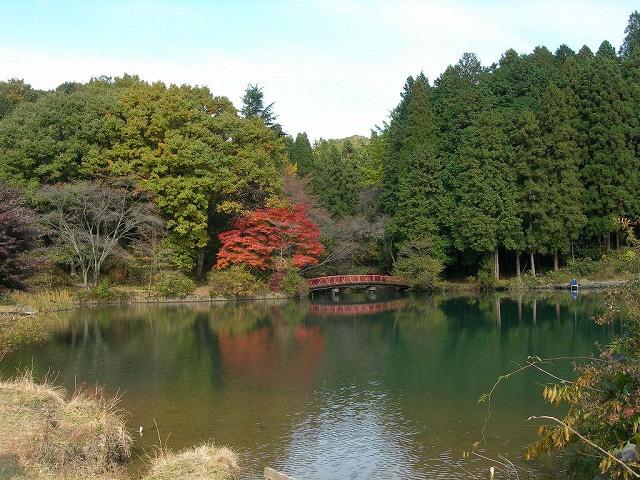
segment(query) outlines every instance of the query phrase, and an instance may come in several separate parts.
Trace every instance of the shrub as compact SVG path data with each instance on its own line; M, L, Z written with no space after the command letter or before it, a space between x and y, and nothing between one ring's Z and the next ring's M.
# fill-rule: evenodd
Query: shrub
M87 290L78 291L75 295L80 303L86 303L91 304L98 303L98 304L115 300L119 298L123 298L127 296L119 293L112 289L108 279L103 279L98 286Z
M573 276L578 277L586 277L595 273L602 269L602 263L593 261L590 257L582 258L583 259L570 260L567 264L566 268Z
M237 266L233 266L224 270L213 270L209 273L208 280L208 284L211 296L238 297L243 297L254 296L261 293L265 293L267 290L265 283L259 280L243 267Z
M443 262L435 257L431 253L433 249L430 241L426 240L414 240L402 248L399 253L399 257L394 267L393 274L404 277L411 288L423 290L427 290L436 288L440 280L440 275L444 268Z
M276 292L282 292L289 296L306 297L309 292L309 288L307 280L296 270L291 269L289 270L281 270L274 273L269 280L269 289Z
M158 295L165 297L184 297L190 294L195 290L196 286L195 282L182 273L173 271L167 271L158 273L156 276L153 288Z
M498 284L498 281L495 277L494 264L494 260L492 256L487 256L482 262L480 267L478 271L477 278L479 288L483 290L495 290Z

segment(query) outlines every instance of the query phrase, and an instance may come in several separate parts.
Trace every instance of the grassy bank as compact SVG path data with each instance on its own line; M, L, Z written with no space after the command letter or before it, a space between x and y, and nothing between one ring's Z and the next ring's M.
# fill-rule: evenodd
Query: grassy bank
M126 430L122 412L117 409L115 400L105 400L99 391L77 391L67 399L64 391L46 382L40 384L33 381L32 375L27 373L16 379L0 383L0 464L0 478L114 478L122 474L121 468L130 458L131 439Z
M128 478L125 467L131 456L130 451L132 440L125 426L125 413L117 407L117 399L106 399L99 390L78 390L68 397L63 389L55 387L48 382L36 383L29 372L15 379L0 382L0 474L0 478L25 479L108 479L121 480ZM173 453L163 449L158 449L155 456L149 458L149 471L143 479L150 480L206 479L213 480L229 480L239 478L242 472L239 455L229 449L208 443L179 453Z

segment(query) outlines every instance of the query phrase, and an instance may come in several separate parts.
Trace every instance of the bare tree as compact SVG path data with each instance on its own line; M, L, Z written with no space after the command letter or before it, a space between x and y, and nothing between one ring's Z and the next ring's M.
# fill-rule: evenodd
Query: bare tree
M90 279L93 286L98 284L101 267L104 261L114 250L119 245L130 241L136 237L142 228L158 221L151 204L139 191L132 191L125 185L121 188L111 188L100 182L82 182L46 187L42 189L40 199L46 212L43 217L44 224L49 230L49 234L57 243L71 248L76 264L82 273L84 286L88 289Z

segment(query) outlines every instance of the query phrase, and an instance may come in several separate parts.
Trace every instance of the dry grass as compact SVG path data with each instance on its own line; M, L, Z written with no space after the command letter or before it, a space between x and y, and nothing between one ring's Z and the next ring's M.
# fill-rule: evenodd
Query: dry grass
M241 478L242 472L239 455L229 448L216 446L211 443L207 443L178 453L172 453L162 449L158 456L152 460L149 472L143 480L177 480L181 479L190 480L232 480Z
M0 473L12 472L12 478L114 478L121 477L121 465L130 459L131 438L126 430L122 412L116 408L117 399L106 400L100 391L78 391L68 400L63 389L54 387L48 382L36 383L28 371L19 378L0 383Z
M37 312L48 312L72 309L78 304L74 299L72 290L68 289L56 289L43 291L27 292L15 291L10 294L15 302L16 306L24 309L28 309Z

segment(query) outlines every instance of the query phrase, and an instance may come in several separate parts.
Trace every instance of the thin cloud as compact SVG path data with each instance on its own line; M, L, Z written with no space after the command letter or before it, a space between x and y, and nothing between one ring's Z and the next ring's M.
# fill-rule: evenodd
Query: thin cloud
M47 25L46 9L53 13L54 3L44 3L41 10L34 9L33 19L15 15L13 35L17 37L15 43L0 33L0 61L6 76L22 78L37 88L50 89L66 81L84 82L99 75L119 76L124 73L135 74L148 81L209 86L214 94L227 96L237 107L247 83L262 85L266 102L275 102L275 111L286 131L293 135L305 130L311 139L343 137L354 134L368 135L374 125L381 125L398 101L406 77L424 71L432 83L450 64L455 64L464 52L474 52L485 66L497 61L509 47L524 54L543 44L553 51L564 42L577 51L585 43L595 50L605 38L617 47L634 4L626 0L606 5L599 2L547 0L514 2L432 1L333 1L300 2L294 9L286 2L217 2L195 1L180 3L173 1L154 2L142 1L108 3L102 13L82 2L73 3L73 12L56 11L51 20L51 41L45 44L44 35L20 38L27 20L37 20L42 29ZM60 32L60 24L73 31L73 22L84 17L88 23L76 27L79 37L75 44ZM89 33L91 41L81 42Z

